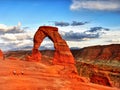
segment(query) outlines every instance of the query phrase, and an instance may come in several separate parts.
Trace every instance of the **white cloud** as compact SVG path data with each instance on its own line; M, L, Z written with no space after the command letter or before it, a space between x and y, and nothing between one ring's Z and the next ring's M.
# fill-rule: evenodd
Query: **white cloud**
M20 33L25 31L21 29L21 24L22 23L18 22L18 25L14 26L8 26L4 24L0 24L0 34L11 33Z
M31 46L32 48L33 42L34 31L25 30L27 29L23 27L22 29L21 24L19 21L18 25L14 26L9 26L2 24L0 24L0 40L1 38L0 43L1 44L0 47L1 49L6 50L11 50L18 49L23 47L27 47Z
M31 41L34 35L34 33L26 32L22 33L18 33L12 34L14 33L8 33L1 35L0 34L1 39L8 41L11 40L11 41L22 40L31 39Z
M88 27L82 26L77 26L71 27L73 26L69 26L67 27L58 27L60 33L67 42L70 48L72 47L72 48L76 47L81 48L89 46L98 45L116 44L120 44L120 30L112 30L108 31L102 30L106 28L98 27L91 28L87 26ZM32 50L33 44L33 39L35 32L37 29L32 31L28 30L21 29L21 23L20 25L20 23L16 26L20 27L19 29L22 30L24 30L24 32L14 33L8 33L0 34L0 49L5 50L18 50L22 49L26 50L27 49ZM54 47L54 45L52 41L48 39L44 39L40 46L41 50L44 49L53 49ZM4 26L4 30L8 30L6 29L5 28L9 28L7 27L3 25L2 27ZM93 36L96 35L99 34L99 37ZM92 36L94 38L91 38L91 34ZM82 37L80 36L81 34L82 36Z
M77 10L84 9L97 10L119 10L120 8L120 1L118 0L73 0L73 2L71 6L70 7L71 10Z
M1 39L9 41L10 40L14 41L17 40L17 39L14 34L4 34L6 35L1 35L1 37L0 35Z

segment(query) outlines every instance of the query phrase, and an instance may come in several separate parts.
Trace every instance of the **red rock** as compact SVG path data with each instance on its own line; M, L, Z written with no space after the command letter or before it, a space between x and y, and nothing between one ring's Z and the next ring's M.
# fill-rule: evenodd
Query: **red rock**
M99 74L95 74L95 73L91 75L90 82L102 85L108 86L112 86L108 78L110 77L106 78L108 77L104 76Z
M120 83L119 81L120 77L119 73L120 75L120 70L119 66L120 62L120 44L113 44L109 45L97 46L86 47L80 50L73 51L73 53L77 61L76 63L77 65L76 64L78 71L78 72L80 75L80 76L89 78L90 82L103 85L108 86L120 88Z
M65 67L64 70L62 68L64 67L60 65L47 65L43 63L34 62L28 62L20 60L4 60L6 61L1 60L0 63L0 90L120 90L120 89L108 87L100 85L93 84L88 82L89 83L85 83L78 80L74 79L76 77L72 75L70 79L67 74L64 74L65 77L61 76L62 75L57 72L63 73L66 72L66 71L71 68ZM22 74L23 73L25 74Z
M44 38L47 37L51 39L51 40L54 44L55 52L53 62L55 64L75 64L75 62L71 52L70 51L70 50L66 42L62 38L58 32L58 28L57 27L47 26L41 26L37 31L34 36L34 45L31 57L29 56L26 58L30 61L40 61L41 59L41 54L38 49L40 46Z
M7 58L10 60L19 60L17 58L10 56L12 57Z
M97 46L86 47L76 52L75 51L75 55L73 51L74 57L76 57L76 59L82 59L97 60L115 60L120 61L120 44L113 44L109 45Z
M1 49L0 52L0 58L1 60L4 59L4 55Z

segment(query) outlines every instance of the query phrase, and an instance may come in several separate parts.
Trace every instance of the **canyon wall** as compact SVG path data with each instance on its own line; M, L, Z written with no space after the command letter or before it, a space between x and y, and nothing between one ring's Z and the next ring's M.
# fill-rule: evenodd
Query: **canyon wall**
M97 46L87 47L80 50L73 50L72 52L77 61L76 67L77 67L79 75L83 77L84 77L88 78L90 82L103 85L114 87L116 87L120 88L120 44L113 44L111 45Z

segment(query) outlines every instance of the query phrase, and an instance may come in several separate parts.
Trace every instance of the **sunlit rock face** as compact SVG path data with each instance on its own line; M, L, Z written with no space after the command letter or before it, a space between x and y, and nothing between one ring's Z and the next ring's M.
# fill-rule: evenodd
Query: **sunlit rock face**
M80 50L72 51L75 58L76 58L77 62L76 61L77 65L76 64L78 71L78 72L80 76L89 78L90 80L90 82L98 84L107 86L116 87L120 88L120 44L110 44L112 45L95 46L87 47Z
M47 26L41 26L37 31L34 36L34 44L32 52L32 56L30 57L29 55L28 59L29 57L29 61L41 61L41 54L38 49L40 46L44 38L47 37L54 43L55 53L54 52L53 64L62 64L60 63L64 64L68 63L66 64L75 64L75 62L71 52L70 51L70 50L65 40L64 41L58 32L58 28L57 27Z
M79 53L75 54L75 58L77 59L81 59L80 58L85 60L89 59L90 60L109 60L114 61L112 60L120 61L120 44L111 44L113 45L109 45L99 46L101 45L97 46L93 46L84 48L79 51Z
M0 48L0 59L1 61L4 57L2 50Z

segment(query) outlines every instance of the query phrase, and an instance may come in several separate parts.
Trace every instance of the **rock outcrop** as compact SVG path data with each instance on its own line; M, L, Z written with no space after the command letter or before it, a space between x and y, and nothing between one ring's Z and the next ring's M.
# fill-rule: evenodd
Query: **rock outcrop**
M65 66L65 67L61 65L49 65L44 63L34 62L27 62L23 60L11 60L8 59L4 60L0 60L0 90L119 90L119 89L108 87L100 85L93 84L91 83L87 83L81 82L81 80L76 79L73 77L69 78L67 73L66 75L66 72L69 68L71 71L71 68ZM64 75L64 76L60 74L63 73ZM18 52L19 54L19 51Z
M116 60L120 61L120 44L114 44L110 45L98 46L95 46L87 47L75 52L75 50L73 53L74 55L77 60L81 58L81 59L85 59L86 61L86 59L93 60Z
M29 56L28 59L30 61L41 61L41 54L38 49L40 46L44 38L47 37L50 39L51 39L51 40L54 44L55 51L53 60L53 64L75 64L75 61L71 52L70 51L70 50L65 40L64 41L58 32L58 28L57 27L47 26L41 26L37 31L34 36L34 44L32 52L32 56Z
M1 49L0 52L0 60L3 60L4 59L4 55Z
M86 82L90 82L101 85L103 86L103 85L111 87L120 88L120 61L117 59L115 59L116 57L120 57L119 52L119 48L120 44L111 44L113 45L97 46L88 47L78 50L72 50L73 56L75 56L77 69L80 76L80 80L76 82L72 82L72 84L75 88L76 86L80 87L80 89L72 89L75 90L81 90L81 87L82 86L78 85L74 86L73 84L81 81L81 79ZM42 55L42 58L41 63L38 64L39 63L35 62L36 63L37 63L36 65L43 64L47 65L45 66L49 65L47 69L46 68L47 72L48 72L54 76L55 74L59 74L61 78L62 77L66 78L73 77L75 81L75 79L78 75L76 74L74 65L67 65L67 63L64 67L64 65L51 65L51 60L53 60L54 52L55 51L45 50L46 51L41 51ZM6 59L12 56L12 57L16 57L23 60L26 53L27 54L31 55L31 51L11 51L13 52L8 52L6 56ZM115 52L114 53L110 55L112 56L108 55L110 59L100 59L100 56L103 56L103 53L101 52L101 54L97 55L98 51L105 51L103 52L106 53L106 48L113 48L108 50L107 51L108 54L108 51L113 52ZM37 69L38 66L33 67L35 68L30 68L32 69L34 69L30 71L34 72L32 71L37 67L36 71L40 72L38 68ZM25 65L27 70L31 70L29 69L28 69L28 65L26 65L22 64L18 66L24 65L22 66L24 67ZM39 69L41 70L44 66L45 65L41 65L43 66ZM84 86L83 90L87 90ZM31 65L30 66L34 65L31 61ZM106 90L104 89L97 89L100 90ZM94 55L92 57L92 59L90 55ZM13 63L16 60L12 60ZM41 71L42 74L45 71ZM114 58L114 59L113 61L112 58ZM17 67L18 65L18 64L16 65ZM117 90L115 89L114 89L112 90ZM99 46L99 50L98 48ZM98 58L99 56L99 60ZM27 61L26 63L28 63ZM110 90L109 88L108 90Z
M107 86L116 87L120 88L120 44L113 44L111 45L97 46L87 47L80 50L72 51L77 61L77 66L76 64L78 71L78 72L80 76L88 78L90 81L90 82L103 85Z

